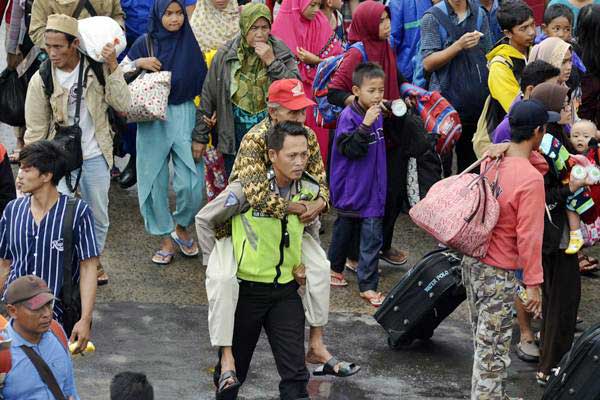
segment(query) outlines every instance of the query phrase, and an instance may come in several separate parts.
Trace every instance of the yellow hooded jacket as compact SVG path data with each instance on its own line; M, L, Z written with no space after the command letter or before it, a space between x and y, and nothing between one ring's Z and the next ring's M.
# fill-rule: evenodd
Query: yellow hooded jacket
M500 103L505 113L508 113L510 106L515 98L520 92L520 85L515 75L517 64L522 64L517 75L520 75L526 63L526 57L515 48L507 44L501 44L493 49L486 57L488 61L489 65L488 85L491 97ZM494 62L495 57L502 57L506 62Z

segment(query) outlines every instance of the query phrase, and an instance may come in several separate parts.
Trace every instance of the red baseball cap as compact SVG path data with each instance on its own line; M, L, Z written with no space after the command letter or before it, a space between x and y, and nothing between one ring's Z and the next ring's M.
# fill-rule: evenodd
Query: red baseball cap
M316 103L308 98L305 94L302 82L296 79L282 79L274 82L270 85L268 93L268 102L276 103L284 107L295 111L307 108L307 107L315 105Z
M34 275L28 275L18 278L9 285L6 291L5 298L7 304L12 304L25 303L30 310L37 310L55 299L55 298L44 280Z

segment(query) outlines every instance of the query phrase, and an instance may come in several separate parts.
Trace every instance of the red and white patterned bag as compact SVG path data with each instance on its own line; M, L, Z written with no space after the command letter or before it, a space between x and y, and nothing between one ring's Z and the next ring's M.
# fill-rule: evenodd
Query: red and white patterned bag
M496 173L495 182L491 185L485 175L493 167L498 168L499 160L495 162L489 162L481 175L468 173L482 163L483 159L473 164L462 173L442 180L433 185L425 197L410 209L409 215L416 224L445 245L466 255L476 258L482 258L486 255L492 231L496 225L499 215L499 206L494 192L497 185L498 174Z
M131 96L131 105L127 113L127 119L129 123L159 120L166 120L167 116L168 98L170 93L171 81L171 71L159 71L161 72L143 73L128 85Z

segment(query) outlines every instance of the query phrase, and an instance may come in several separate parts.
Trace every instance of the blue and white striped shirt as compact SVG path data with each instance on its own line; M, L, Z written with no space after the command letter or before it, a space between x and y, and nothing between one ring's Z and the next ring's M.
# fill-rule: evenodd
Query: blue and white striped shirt
M0 258L11 260L10 272L4 290L13 281L19 277L32 274L44 279L55 296L59 299L63 283L63 224L68 196L60 195L59 199L43 218L38 227L31 212L31 198L27 196L11 201L6 207L0 221ZM75 212L73 224L73 243L75 250L73 265L73 280L76 284L79 279L79 261L99 256L94 231L94 222L91 210L85 202L78 199L75 205ZM61 301L57 300L54 307L54 318L62 322L62 308Z

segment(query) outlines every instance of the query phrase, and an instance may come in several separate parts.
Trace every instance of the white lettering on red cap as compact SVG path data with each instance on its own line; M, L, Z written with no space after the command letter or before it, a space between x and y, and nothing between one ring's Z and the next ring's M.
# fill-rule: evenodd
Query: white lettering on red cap
M297 82L299 83L292 89L292 95L295 97L300 96L304 96L303 87L302 83L301 82Z

